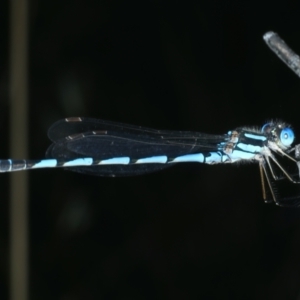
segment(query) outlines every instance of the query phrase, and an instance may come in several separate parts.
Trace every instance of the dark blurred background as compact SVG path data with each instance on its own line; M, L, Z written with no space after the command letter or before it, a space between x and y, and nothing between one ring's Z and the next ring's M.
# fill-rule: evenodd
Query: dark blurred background
M300 209L281 208L263 203L257 164L208 166L197 164L187 164L173 167L162 172L131 178L106 178L87 176L60 169L30 171L29 215L30 241L30 299L270 299L300 299ZM47 130L53 122L64 117L79 116L100 118L161 129L197 131L211 133L223 133L242 125L263 125L267 120L279 118L291 123L296 132L300 132L299 112L300 80L271 52L262 39L262 35L269 30L277 31L295 51L300 53L300 27L299 23L300 1L274 2L271 7L257 1L191 1L185 2L163 1L45 1L31 0L30 4L29 81L30 158L43 158L48 145ZM8 95L9 73L9 2L3 0L0 4L0 125L1 142L0 157L8 158L10 104ZM0 185L0 299L7 299L9 294L8 258L9 252L9 175L2 173Z

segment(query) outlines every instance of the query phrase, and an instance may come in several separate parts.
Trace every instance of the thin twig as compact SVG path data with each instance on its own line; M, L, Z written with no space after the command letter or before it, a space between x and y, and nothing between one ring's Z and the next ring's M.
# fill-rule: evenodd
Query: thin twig
M291 69L300 77L300 57L282 40L278 34L271 31L266 33L265 33L263 37L266 43L275 54Z

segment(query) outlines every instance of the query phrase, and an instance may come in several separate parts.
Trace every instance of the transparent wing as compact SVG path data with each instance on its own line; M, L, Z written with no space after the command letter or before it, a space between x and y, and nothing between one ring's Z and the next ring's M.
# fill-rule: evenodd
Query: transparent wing
M48 133L50 139L54 142L47 151L46 156L59 159L69 159L81 157L90 157L101 160L106 159L125 156L134 159L165 155L169 158L173 158L190 153L214 151L218 150L218 144L226 141L227 135L210 135L198 133L182 131L162 131L94 119L84 118L71 118L75 121L65 121L70 119L61 120L52 125ZM75 167L70 170L89 174L107 176L119 176L136 175L160 170L169 167L169 164L142 164L138 165L112 165L84 167Z

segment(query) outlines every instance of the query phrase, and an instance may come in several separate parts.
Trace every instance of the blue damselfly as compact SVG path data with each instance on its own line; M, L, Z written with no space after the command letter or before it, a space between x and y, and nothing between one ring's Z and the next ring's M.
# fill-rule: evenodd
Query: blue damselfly
M290 126L280 121L269 122L260 129L253 127L240 127L225 134L216 135L185 131L173 131L157 130L96 119L75 117L61 120L53 124L48 131L48 136L53 142L46 152L46 159L38 160L16 160L12 159L0 160L0 172L7 172L41 168L50 168L63 167L78 172L86 174L112 177L138 175L161 170L177 163L195 162L208 164L254 162L259 164L264 200L268 202L268 190L276 204L284 206L298 206L297 197L291 198L279 197L274 188L274 182L284 178L294 184L300 184L298 166L299 146L292 148L295 136ZM289 171L279 159L284 158L295 166L294 172Z

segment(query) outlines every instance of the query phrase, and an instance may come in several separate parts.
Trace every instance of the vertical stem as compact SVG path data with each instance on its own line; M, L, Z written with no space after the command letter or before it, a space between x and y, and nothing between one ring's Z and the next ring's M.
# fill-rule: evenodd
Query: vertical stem
M10 149L12 158L27 158L27 126L28 122L27 117L27 97L28 89L27 85L28 75L27 59L28 45L28 0L11 0L10 4L10 92ZM10 210L10 296L11 300L26 300L28 296L28 232L27 207L28 181L26 172L17 172L11 174L10 196L11 201Z

